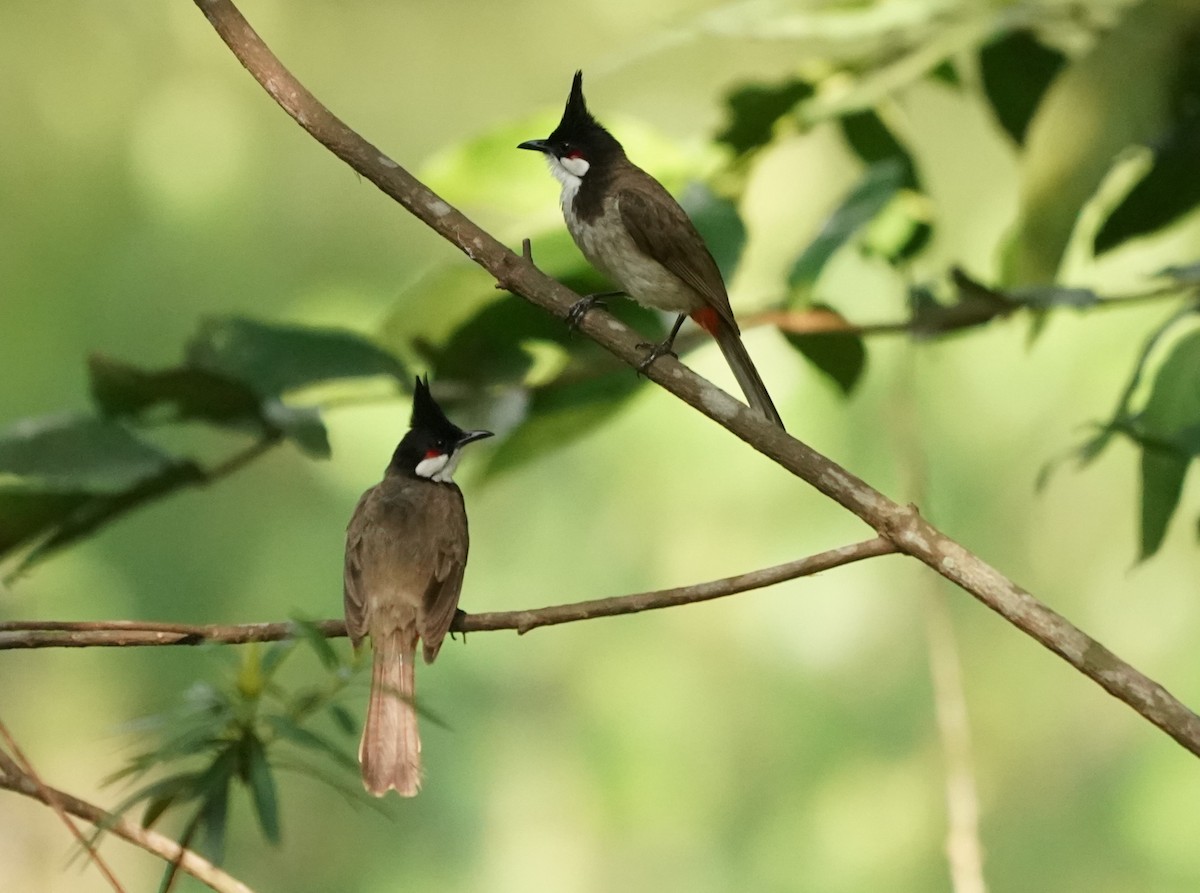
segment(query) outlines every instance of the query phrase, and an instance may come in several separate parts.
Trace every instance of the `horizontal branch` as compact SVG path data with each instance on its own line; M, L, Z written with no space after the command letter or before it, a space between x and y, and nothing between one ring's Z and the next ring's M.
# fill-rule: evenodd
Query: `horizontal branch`
M1160 685L1117 656L997 570L922 518L914 507L900 505L670 357L664 355L644 370L650 379L852 513L892 543L968 593L1121 700L1195 754L1200 755L1200 718ZM230 0L194 0L237 59L272 98L311 136L487 271L500 286L565 321L578 295L542 272L486 232L349 127L321 103L279 61ZM640 336L604 311L593 311L576 329L634 368L644 359Z
M897 551L892 542L880 537L826 551L780 565L695 585L527 610L470 614L459 612L451 631L463 633L514 629L522 634L538 627L639 612L705 601L761 588ZM57 647L121 647L244 643L274 641L293 637L297 629L292 621L226 625L198 625L128 621L0 621L0 650ZM323 620L311 625L328 638L344 637L347 631L342 620Z
M117 817L90 803L58 789L38 784L26 774L20 771L9 761L4 762L4 771L0 775L0 788L10 790L51 806L57 805L68 813L106 830L170 863L177 863L180 868L218 893L254 893L251 888L194 852L182 847L175 841L158 832L145 828L123 817Z

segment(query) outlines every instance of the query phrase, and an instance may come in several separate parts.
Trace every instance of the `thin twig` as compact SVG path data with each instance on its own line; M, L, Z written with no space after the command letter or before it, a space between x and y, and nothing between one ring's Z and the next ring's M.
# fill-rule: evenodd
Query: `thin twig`
M1121 700L1195 754L1200 755L1200 718L1163 688L921 517L915 508L901 506L722 391L678 361L664 355L644 371L646 376L869 524L875 531L961 588ZM230 0L194 0L240 63L299 125L360 174L493 275L498 284L563 320L580 296L532 266L447 203L337 118L294 78L257 35ZM608 314L598 310L588 314L576 328L633 367L642 362L641 337Z
M522 634L534 628L596 618L621 615L699 602L770 586L876 556L896 553L894 544L880 537L843 546L787 563L695 585L528 610L471 614L459 613L451 630L463 633L514 629ZM223 625L198 625L128 621L10 621L0 623L0 650L24 648L66 647L111 647L187 645L206 643L237 644L280 640L296 636L295 624L287 622ZM347 635L343 620L324 620L311 625L324 636L334 638Z
M179 844L162 834L145 828L123 817L116 817L96 806L63 791L40 784L10 761L1 761L0 766L5 771L0 777L0 788L10 790L52 806L57 804L68 813L106 830L166 861L178 860L182 869L218 893L255 893L252 889L194 852L183 848Z
M12 756L0 749L0 772L6 777L15 779L22 777L28 778L37 789L43 802L50 806L72 835L87 852L89 859L97 868L117 893L124 893L124 888L88 837L82 833L66 812L61 801L43 781L21 749L5 724L0 721L0 735L11 752Z

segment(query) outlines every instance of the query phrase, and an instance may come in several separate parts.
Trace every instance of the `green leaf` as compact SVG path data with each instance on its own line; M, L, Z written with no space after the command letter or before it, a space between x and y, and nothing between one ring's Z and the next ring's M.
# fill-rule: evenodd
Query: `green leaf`
M1191 458L1171 449L1147 445L1142 449L1141 464L1141 546L1139 560L1144 560L1152 556L1161 547L1171 518L1178 507L1185 477Z
M725 281L730 281L735 273L746 243L746 230L735 203L714 193L704 184L693 182L688 186L680 197L680 202L699 232L713 256Z
M199 829L204 841L204 847L194 847L204 854L215 864L219 865L223 860L228 814L228 801L229 789L239 766L234 743L226 743L215 755L211 763L196 777L194 797L199 798L201 802L184 836L185 845L195 829Z
M266 751L261 741L255 735L251 734L245 738L247 778L259 824L265 838L274 845L278 845L281 839L277 791L273 773L267 758Z
M632 370L622 367L612 372L571 381L557 381L532 390L525 420L511 432L492 454L484 475L491 477L514 469L550 450L557 449L583 436L606 421L619 410L640 386L639 379Z
M980 69L985 92L999 123L1018 145L1023 145L1030 123L1038 108L1045 93L1068 61L1062 53L1042 43L1029 30L1019 29L1008 32L982 49L980 53Z
M277 397L293 390L332 380L388 374L407 387L410 378L402 364L393 356L358 334L345 330L274 324L237 317L208 319L189 343L186 354L187 366L243 382L262 397Z
M335 744L322 736L303 727L284 716L272 714L264 718L266 722L278 736L298 746L327 756L343 767L351 771L357 771L358 763L354 756L345 752Z
M199 419L219 424L240 423L259 418L259 398L253 390L243 383L206 370L183 367L156 371L147 371L98 354L93 354L88 361L90 386L93 399L104 415L117 417L136 416L155 406L165 404L173 407L177 419Z
M1087 309L1100 304L1100 298L1093 290L1085 288L1065 287L1053 285L1036 285L1017 288L1004 294L1012 300L1032 308L1047 309L1058 307L1068 307L1076 309Z
M315 459L328 459L331 455L331 448L328 439L328 434L317 408L310 406L290 406L275 400L268 400L263 403L263 416L271 428L278 431L295 444L306 454Z
M866 348L863 340L858 334L838 332L803 334L784 332L786 340L831 381L836 385L844 396L848 396L861 378L866 366ZM827 305L813 305L812 310L833 314L840 319L841 315Z
M902 187L910 174L902 160L891 158L873 164L825 223L821 231L795 262L788 277L788 284L793 290L814 284L824 267L837 251L878 214L882 211Z
M330 704L328 709L336 724L341 731L349 736L353 736L357 734L359 730L358 724L348 710L343 706L339 704Z
M729 146L737 156L743 156L764 146L771 141L776 123L800 103L814 95L814 87L806 81L792 79L773 86L755 84L742 86L729 93L725 100L728 110L728 123L716 137L716 141Z
M845 138L849 146L868 168L886 161L898 161L903 167L904 174L899 188L920 190L914 162L910 154L896 138L876 112L868 110L845 115L839 121Z
M1194 114L1182 120L1153 147L1154 157L1151 168L1112 212L1096 234L1093 246L1096 254L1104 253L1132 238L1146 235L1168 225L1194 209L1200 201L1200 114Z
M0 433L0 482L16 477L23 488L62 493L81 493L119 495L158 476L178 464L179 460L137 437L122 425L90 416L56 416L22 421Z
M1175 343L1159 367L1150 393L1144 408L1132 419L1136 435L1141 441L1169 447L1185 455L1200 455L1200 331L1192 331Z
M293 616L292 621L298 638L308 645L316 655L327 670L337 669L340 665L340 660L328 639L311 621Z
M100 525L139 504L176 489L203 480L203 471L190 461L177 458L140 439L120 424L87 416L60 416L22 421L0 433L0 556L41 537L41 541L23 557L18 571L96 530Z

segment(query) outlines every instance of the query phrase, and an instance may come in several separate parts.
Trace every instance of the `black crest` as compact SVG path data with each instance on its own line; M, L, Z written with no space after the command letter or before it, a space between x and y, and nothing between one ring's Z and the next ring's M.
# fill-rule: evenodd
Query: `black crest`
M583 71L576 71L569 96L560 122L546 142L559 145L574 144L583 144L593 148L621 147L615 138L592 116L587 107L582 88Z
M463 431L450 421L432 397L426 376L424 381L420 376L415 379L414 392L410 425L411 429L427 432L452 443L462 435Z

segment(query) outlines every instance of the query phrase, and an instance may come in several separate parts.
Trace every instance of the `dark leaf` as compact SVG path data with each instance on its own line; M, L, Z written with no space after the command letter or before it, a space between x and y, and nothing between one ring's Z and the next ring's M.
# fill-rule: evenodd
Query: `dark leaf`
M998 121L1016 143L1022 146L1031 121L1046 91L1068 61L1062 53L1041 43L1029 30L1013 30L981 49L980 66L984 89Z
M229 790L238 768L237 754L233 745L227 745L198 779L197 788L202 801L196 816L205 842L204 851L214 864L220 864L223 860L227 827Z
M571 381L559 380L532 390L525 420L511 432L492 454L485 475L493 476L516 468L548 451L561 447L583 436L615 414L637 390L640 383L633 370L623 367L612 372Z
M864 341L859 335L847 332L832 332L820 334L801 334L785 332L785 339L811 363L837 386L843 394L848 396L860 379L866 365L866 351ZM813 310L830 313L842 318L833 309L823 305L814 305Z
M207 321L189 343L186 356L186 366L218 374L246 384L262 397L277 397L290 391L331 380L389 374L407 387L409 383L408 373L397 359L360 335L345 330L271 324L239 317L224 317Z
M165 404L174 408L175 415L180 419L199 419L219 424L242 423L259 418L259 397L247 385L207 370L182 367L157 371L147 371L94 353L88 360L91 394L99 409L107 416L136 416L155 406Z
M893 158L872 165L823 226L821 231L795 262L788 277L788 284L793 289L811 286L834 254L868 223L892 200L908 176L904 162Z
M0 475L16 477L23 488L60 493L79 493L119 495L162 474L177 464L179 460L137 437L120 424L89 416L56 416L22 421L0 433Z
M1064 287L1051 285L1037 285L1018 288L1004 294L1012 300L1032 308L1047 309L1058 307L1069 307L1077 309L1085 309L1096 306L1101 299L1092 289Z
M903 177L900 182L900 188L920 190L914 163L910 154L894 136L876 112L868 110L851 114L840 119L844 137L851 148L868 168L883 162L896 161L903 165Z
M307 644L317 656L325 668L329 670L337 669L340 664L339 659L328 639L315 624L305 619L294 617L292 619L298 638Z
M319 411L315 406L290 406L269 398L263 404L262 408L264 418L271 428L281 433L300 448L306 454L315 459L329 459L331 452L327 430L322 422Z
M261 741L254 734L245 738L247 779L259 824L264 836L270 843L278 845L281 838L279 821L278 798L273 771L268 761L266 751Z
M339 729L348 736L353 736L357 734L359 730L358 724L348 710L343 706L339 704L331 704L328 709Z
M1132 238L1149 234L1175 221L1195 208L1200 201L1200 113L1194 113L1177 122L1153 149L1152 167L1112 212L1096 234L1093 247L1096 254L1106 252Z
M1176 266L1170 266L1160 271L1159 275L1173 280L1180 285L1187 286L1200 284L1200 261L1189 264Z
M680 203L686 211L710 250L726 282L730 281L735 273L746 242L746 229L734 202L713 193L705 184L691 183L680 198Z
M798 80L790 80L774 86L748 85L737 88L726 97L726 103L729 109L729 119L727 125L716 137L717 142L729 145L736 155L741 156L760 148L770 142L776 122L791 111L798 103L812 96L815 90L811 84Z
M1157 371L1152 388L1144 408L1133 418L1133 425L1139 440L1173 449L1183 455L1200 455L1200 331L1192 331L1180 339L1171 349Z
M203 472L194 463L177 458L145 442L117 423L90 417L66 416L23 421L0 433L0 478L7 479L0 486L0 555L41 536L42 540L22 561L21 568L90 533L106 521L140 503L203 479Z
M934 80L956 88L961 87L962 81L957 69L949 59L945 59L929 72L929 77Z
M1190 458L1172 449L1147 445L1142 448L1141 467L1141 544L1139 560L1145 560L1154 554L1161 546L1171 518L1178 506Z

